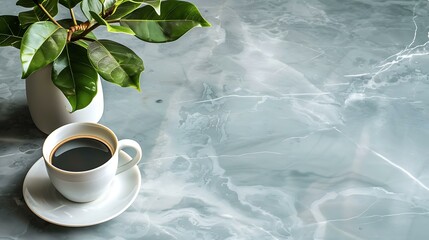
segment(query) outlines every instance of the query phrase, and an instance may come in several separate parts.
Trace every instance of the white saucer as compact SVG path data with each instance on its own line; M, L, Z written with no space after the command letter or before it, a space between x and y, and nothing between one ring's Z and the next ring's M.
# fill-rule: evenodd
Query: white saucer
M25 178L23 185L23 194L25 201L30 209L39 217L51 223L63 226L74 227L80 227L98 224L109 220L117 216L123 212L133 203L139 192L141 184L141 177L139 169L136 165L131 169L116 176L111 186L111 190L96 200L88 203L78 203L72 202L64 198L60 193L56 191L50 181L42 157L30 169ZM119 161L127 161L132 158L124 152L122 150L119 154Z

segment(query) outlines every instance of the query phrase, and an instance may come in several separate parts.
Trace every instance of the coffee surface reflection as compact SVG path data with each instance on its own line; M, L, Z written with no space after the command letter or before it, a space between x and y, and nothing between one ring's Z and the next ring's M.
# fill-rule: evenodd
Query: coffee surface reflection
M80 138L76 138L64 141L57 146L53 152L51 159L51 163L56 167L63 170L75 172L86 171L97 168L105 163L112 157L112 153L108 145L102 141L94 138L84 137Z

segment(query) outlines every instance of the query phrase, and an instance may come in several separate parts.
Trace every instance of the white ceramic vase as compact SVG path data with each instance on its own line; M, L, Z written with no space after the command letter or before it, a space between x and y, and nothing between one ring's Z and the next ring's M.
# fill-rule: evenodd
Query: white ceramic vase
M86 108L72 112L71 111L71 105L63 94L53 83L51 79L51 75L52 65L48 65L30 75L26 80L26 91L27 101L32 119L36 126L42 131L47 134L51 133L55 129L66 124L74 122L97 122L101 119L104 109L104 102L101 82L99 77L97 84L98 89L96 95L91 102Z

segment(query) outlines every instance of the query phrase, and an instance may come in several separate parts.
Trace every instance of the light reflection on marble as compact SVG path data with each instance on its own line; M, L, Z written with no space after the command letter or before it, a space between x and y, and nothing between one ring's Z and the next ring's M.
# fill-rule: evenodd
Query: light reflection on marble
M429 136L428 24L429 6L427 1L335 0L320 1L274 0L259 1L251 0L194 0L213 26L208 29L195 29L177 42L158 45L142 43L127 36L115 35L115 39L128 44L144 59L146 68L141 79L142 93L104 83L106 107L102 122L113 129L120 138L133 138L141 143L144 155L140 168L142 173L142 187L138 198L128 210L113 220L96 226L74 229L63 228L44 222L30 212L23 201L21 190L25 174L41 154L41 147L45 136L33 126L26 106L25 86L18 67L18 50L0 47L0 238L13 239L311 239L427 239L429 219L429 169L427 140ZM18 13L18 8L10 4L0 8L0 14ZM110 37L104 31L98 31L99 37Z

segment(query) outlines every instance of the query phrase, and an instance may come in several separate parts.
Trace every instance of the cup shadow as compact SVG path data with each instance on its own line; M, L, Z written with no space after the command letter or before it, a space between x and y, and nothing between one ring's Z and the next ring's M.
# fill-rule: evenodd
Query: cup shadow
M15 142L18 140L28 140L44 138L47 136L36 127L32 120L28 107L25 103L16 103L12 104L9 102L0 102L0 138L1 142L6 143L11 142L9 143Z

